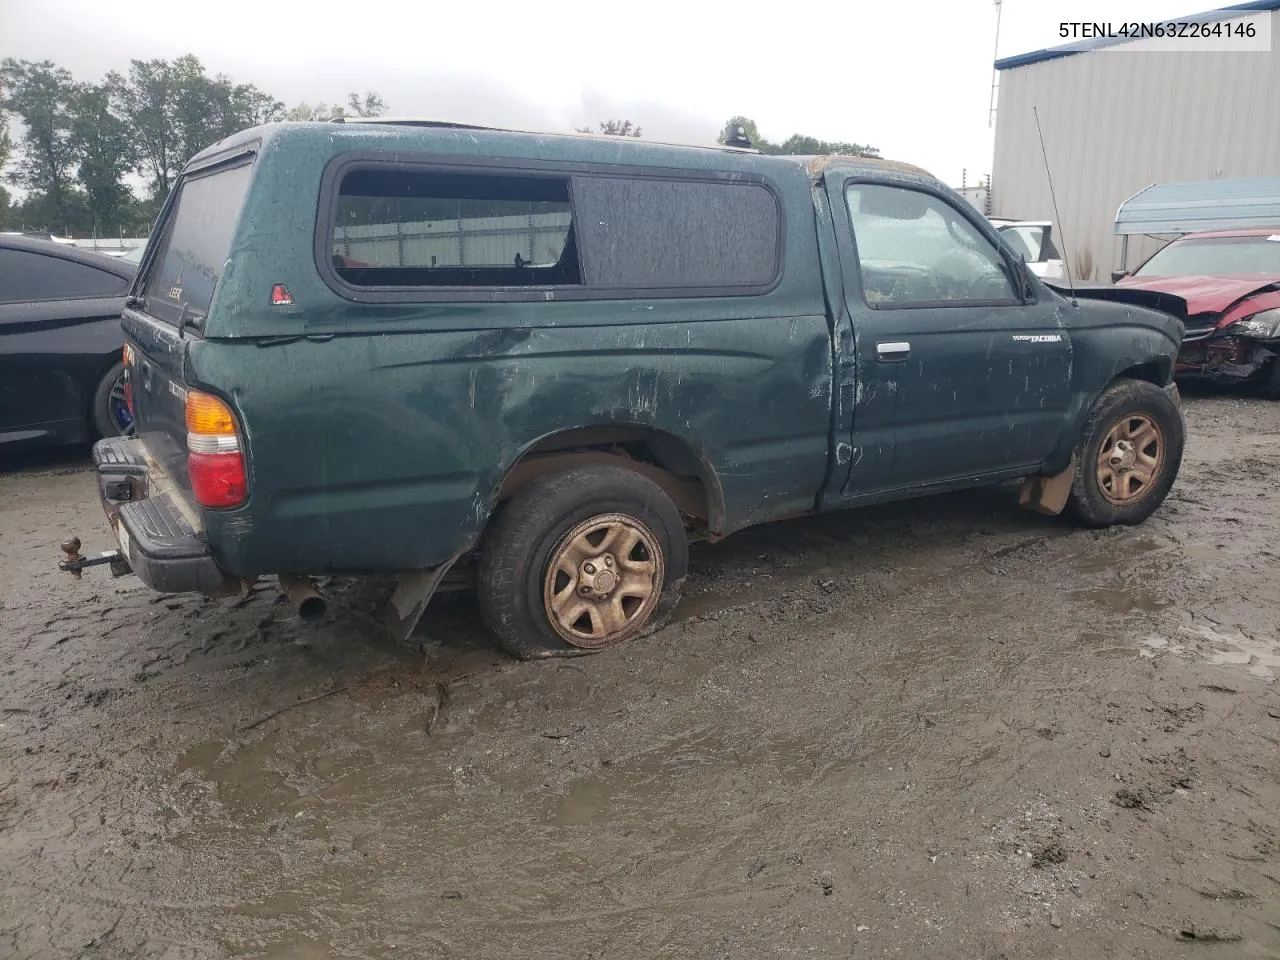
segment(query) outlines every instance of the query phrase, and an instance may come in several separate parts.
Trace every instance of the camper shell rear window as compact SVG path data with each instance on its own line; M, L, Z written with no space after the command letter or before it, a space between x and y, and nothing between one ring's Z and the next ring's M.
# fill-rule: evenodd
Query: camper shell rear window
M146 312L160 320L177 324L180 318L190 318L199 325L208 314L216 286L228 257L239 216L248 190L252 171L252 157L207 172L201 171L182 177L161 229L156 251L150 259L140 292Z

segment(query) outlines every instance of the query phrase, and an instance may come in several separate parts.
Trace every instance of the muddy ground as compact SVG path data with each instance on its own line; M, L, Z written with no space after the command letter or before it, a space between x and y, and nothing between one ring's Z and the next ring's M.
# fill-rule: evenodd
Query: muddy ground
M1189 397L1190 444L1181 477L1166 505L1143 527L1090 533L1021 512L1005 487L757 529L696 551L687 596L674 625L650 639L585 660L524 664L495 654L465 598L431 611L412 648L387 640L377 624L378 587L333 583L327 622L303 626L267 584L242 602L159 596L98 569L77 582L56 571L57 541L76 532L95 550L111 546L83 455L10 465L0 486L0 957L514 958L787 957L1280 957L1280 563L1280 406L1252 398Z

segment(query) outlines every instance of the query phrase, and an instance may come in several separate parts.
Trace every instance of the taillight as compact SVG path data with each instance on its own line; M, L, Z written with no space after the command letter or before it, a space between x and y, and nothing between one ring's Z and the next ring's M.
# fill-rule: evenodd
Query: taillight
M122 349L122 390L126 407L130 416L131 421L137 418L134 407L132 385L131 380L130 367L134 359L134 352L127 342Z
M193 494L198 503L208 508L227 508L241 505L247 498L247 477L234 414L227 404L217 397L190 389L186 398L185 415L187 430L188 472Z

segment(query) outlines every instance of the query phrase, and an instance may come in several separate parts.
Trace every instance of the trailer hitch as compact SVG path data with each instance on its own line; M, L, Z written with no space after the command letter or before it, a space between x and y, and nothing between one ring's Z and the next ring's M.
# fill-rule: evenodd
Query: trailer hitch
M106 551L95 557L87 558L80 553L82 544L79 538L74 537L61 543L61 550L67 555L67 559L59 562L58 566L60 570L71 573L75 578L80 579L82 571L88 567L109 564L112 576L117 577L128 575L132 570L127 560L119 550Z

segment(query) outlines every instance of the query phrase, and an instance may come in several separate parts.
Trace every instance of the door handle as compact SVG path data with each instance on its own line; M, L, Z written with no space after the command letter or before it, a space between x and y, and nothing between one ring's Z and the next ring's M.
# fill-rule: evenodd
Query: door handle
M898 362L905 361L910 356L910 343L905 341L877 342L876 348L877 358L883 362Z

